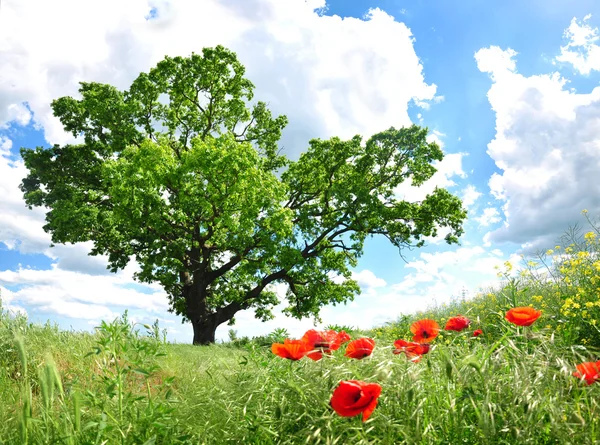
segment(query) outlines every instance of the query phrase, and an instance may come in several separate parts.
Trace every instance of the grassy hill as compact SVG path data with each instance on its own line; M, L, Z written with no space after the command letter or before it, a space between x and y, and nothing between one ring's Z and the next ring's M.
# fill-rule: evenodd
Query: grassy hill
M600 266L598 232L594 227L582 237L573 232L567 241L516 271L508 264L499 273L503 278L500 288L487 290L472 299L434 308L364 332L347 329L352 338L371 337L377 342L373 354L359 361L345 357L343 347L317 362L306 358L294 362L273 355L270 344L285 339L284 329L264 337L202 347L164 343L157 326L132 326L126 316L101 325L94 334L61 331L54 325L33 325L22 317L0 314L0 444L364 444L577 444L600 443L600 383L590 384L573 376L579 363L600 360L600 329ZM411 340L410 326L416 319L431 318L441 325L459 313L473 321L463 332L442 331L418 364L392 352L395 339ZM328 405L333 391L343 379L378 383L382 388L377 407L366 423L359 417L341 417ZM542 315L531 327L516 327L504 318L508 308L529 305L542 310ZM472 334L476 328L484 332L476 338Z

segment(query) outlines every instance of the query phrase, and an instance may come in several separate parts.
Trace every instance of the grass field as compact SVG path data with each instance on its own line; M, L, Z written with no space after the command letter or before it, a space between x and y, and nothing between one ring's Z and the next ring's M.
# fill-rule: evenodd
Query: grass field
M359 361L345 357L343 347L317 362L306 358L294 362L272 354L270 345L285 338L283 329L264 337L202 347L164 343L157 326L131 325L126 316L103 324L92 334L61 331L54 325L31 325L25 318L1 313L0 323L0 444L271 444L587 444L600 443L600 383L589 384L573 376L579 363L599 360L600 333L596 326L600 316L600 270L598 234L595 228L583 236L572 235L568 242L525 264L520 271L509 265L498 273L504 278L499 288L486 290L471 300L457 302L414 315L400 317L396 322L361 332L346 328L352 338L371 337L377 342L373 354ZM448 318L458 314L466 315L473 323L463 332L444 331L433 341L431 350L417 364L392 353L395 339L411 340L410 325L417 319L432 318L443 327ZM359 417L340 417L329 405L333 390L344 380L360 380L379 384L383 388L376 409L366 423ZM512 307L530 305L542 310L542 316L530 327L518 327L505 320L505 312ZM472 337L474 329L482 329L483 335Z

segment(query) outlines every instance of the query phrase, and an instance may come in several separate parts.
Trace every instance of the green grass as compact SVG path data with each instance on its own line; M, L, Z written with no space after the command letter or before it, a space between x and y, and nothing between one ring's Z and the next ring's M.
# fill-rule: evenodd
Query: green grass
M600 247L590 234L582 244L572 243L566 259L582 259L565 265L565 256L546 269L553 272L545 276L528 265L528 273L499 272L505 278L501 287L484 292L470 300L451 303L364 332L352 331L352 337L369 336L377 340L373 355L362 360L344 358L343 347L318 363L305 358L295 363L272 355L269 344L286 336L284 329L266 337L234 339L229 343L203 347L164 343L157 326L131 325L125 313L122 318L101 325L94 334L62 331L50 324L34 325L0 310L0 444L440 444L577 444L600 443L600 382L589 386L572 376L578 363L600 359L596 322L600 323L594 291L600 284L600 267L596 260ZM416 318L435 318L442 326L449 317L459 314L467 315L473 322L471 328L460 333L443 331L420 363L411 363L403 355L392 355L394 339L410 339L409 326ZM382 392L377 407L368 422L339 416L328 406L332 393L341 380L361 380L381 384ZM508 307L531 304L544 312L531 328L516 328L503 318ZM480 327L485 333L478 338L470 337L473 330ZM587 256L578 253L586 248Z
M125 317L105 325L96 335L60 331L55 327L30 325L23 318L13 319L3 313L0 324L2 370L0 376L0 442L8 444L88 444L149 443L263 444L274 443L368 444L506 443L559 444L600 442L599 385L586 386L572 376L574 366L590 357L587 347L558 344L552 333L542 328L522 332L507 323L500 337L471 338L468 333L448 333L418 364L392 354L392 338L386 330L376 333L377 346L372 356L359 361L345 358L341 349L319 363L304 359L295 363L274 356L267 346L251 342L244 347L174 345L134 332ZM384 388L377 407L369 422L337 416L328 405L333 390L341 380L353 379L379 383ZM27 364L21 359L15 335L21 335ZM56 365L44 361L50 352Z

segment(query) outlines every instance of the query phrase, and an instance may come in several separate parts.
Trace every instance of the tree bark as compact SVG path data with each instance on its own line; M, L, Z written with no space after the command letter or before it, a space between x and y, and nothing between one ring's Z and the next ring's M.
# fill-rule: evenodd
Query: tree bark
M194 335L193 340L193 345L206 345L211 344L215 342L215 337L216 329L218 325L214 316L209 316L203 320L197 319L191 321L193 328Z
M193 344L198 345L207 345L215 342L215 335L216 329L219 324L216 314L211 314L208 309L207 304L207 285L197 273L192 279L192 275L188 272L183 272L180 280L184 282L183 295L185 299L187 316L191 323L193 328Z
M208 294L206 282L199 279L199 276L194 277L195 281L191 280L188 273L182 273L181 279L185 284L183 290L183 295L185 299L187 308L187 317L191 321L194 333L193 344L200 345L207 345L215 342L215 334L218 326L232 319L238 311L246 309L250 306L250 301L259 296L263 289L270 283L278 279L286 277L287 269L282 269L262 279L257 286L247 293L243 302L232 302L224 306L219 308L214 312L210 312L207 303Z
M207 314L199 318L191 318L194 334L193 344L202 345L210 344L215 342L215 337L216 329L222 324L231 320L238 311L243 309L246 307L238 302L234 302L217 310L215 313Z

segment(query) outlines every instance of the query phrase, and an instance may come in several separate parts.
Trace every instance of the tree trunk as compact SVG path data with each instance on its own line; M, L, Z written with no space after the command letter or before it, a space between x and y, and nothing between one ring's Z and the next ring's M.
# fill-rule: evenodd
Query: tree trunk
M215 336L217 325L215 317L209 317L204 320L192 320L192 323L194 335L193 340L193 344L198 345L206 345L211 344L215 342Z
M219 324L216 315L209 312L207 308L207 297L206 284L201 281L199 276L195 276L193 280L187 272L186 272L182 274L182 279L185 283L183 294L186 301L186 308L187 316L192 325L194 334L193 339L193 344L198 345L207 345L215 342L215 335L216 329Z
M192 324L194 333L193 344L200 345L207 345L215 342L215 335L217 327L223 323L230 321L239 310L247 309L250 305L249 300L258 296L264 287L276 278L286 273L285 268L280 271L266 278L250 292L246 295L246 301L242 302L235 301L217 309L211 313L208 308L207 301L208 296L207 291L207 282L201 279L199 273L191 279L189 273L185 272L181 273L181 281L185 283L183 293L186 303L186 315Z

